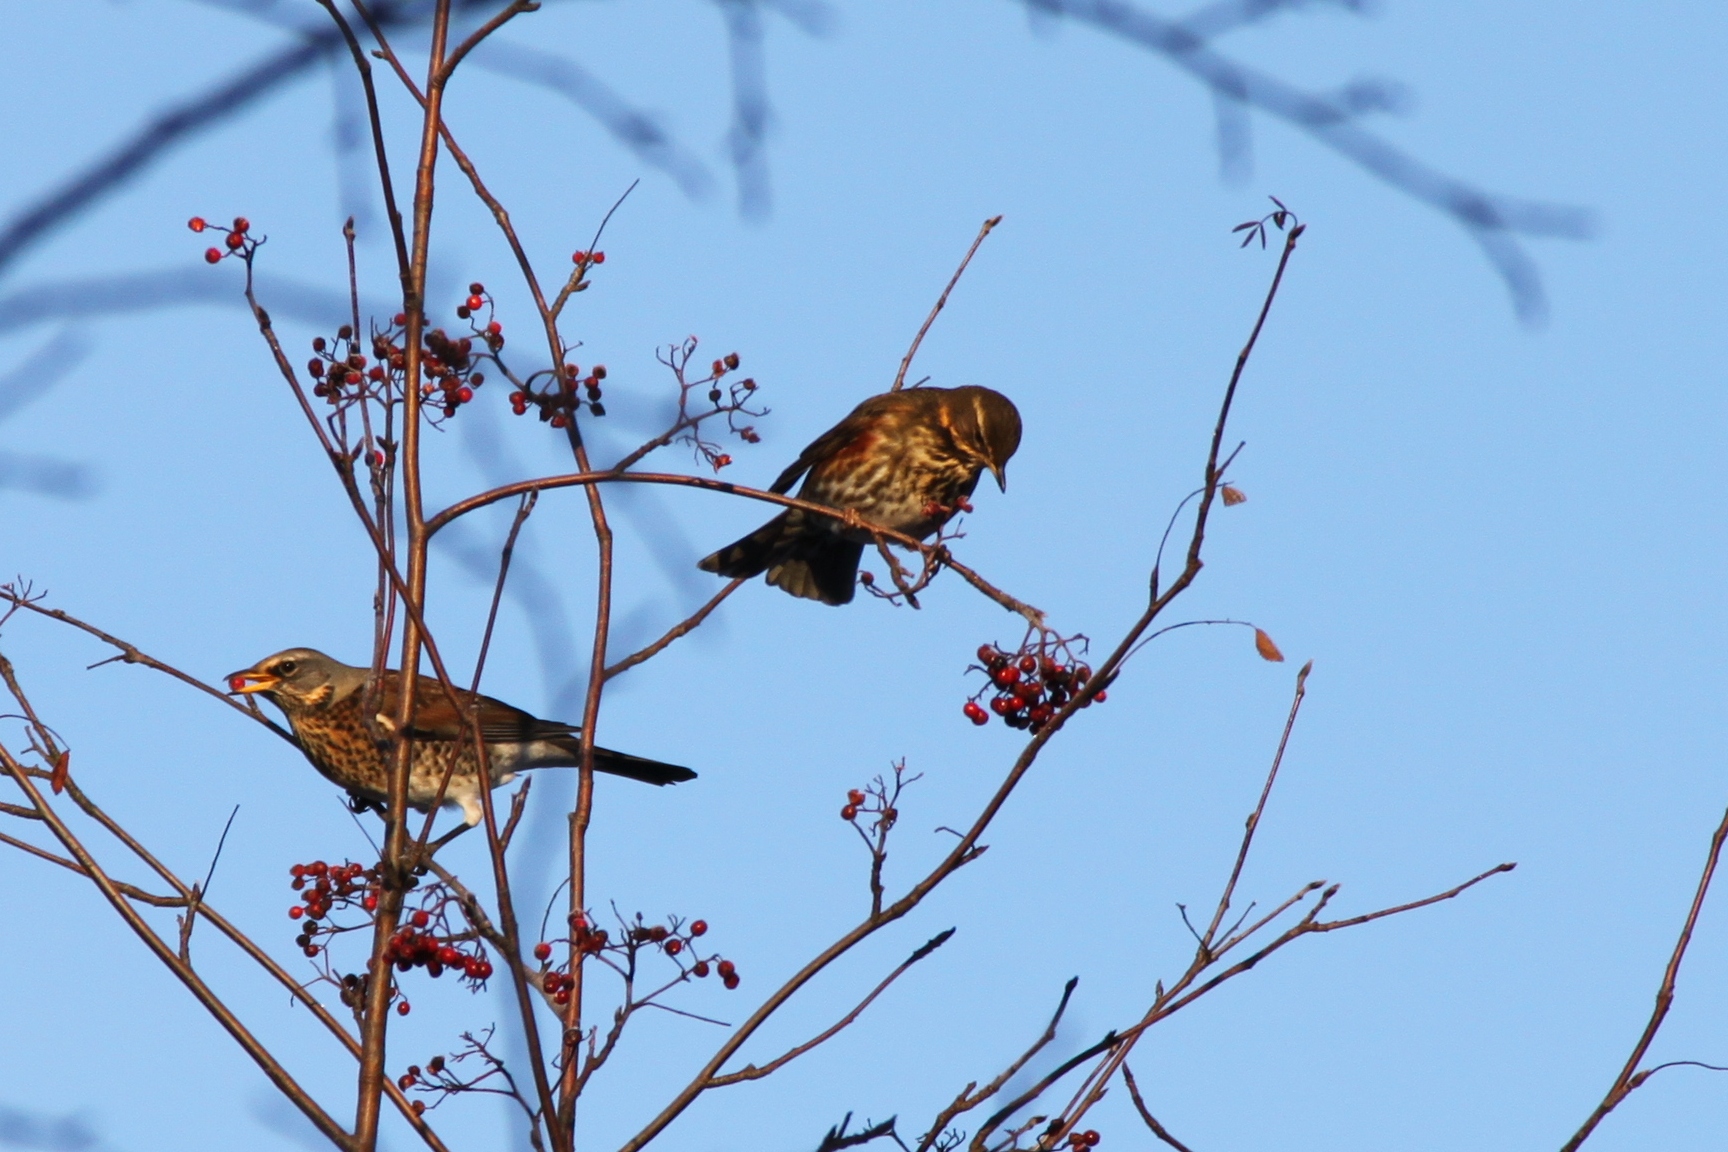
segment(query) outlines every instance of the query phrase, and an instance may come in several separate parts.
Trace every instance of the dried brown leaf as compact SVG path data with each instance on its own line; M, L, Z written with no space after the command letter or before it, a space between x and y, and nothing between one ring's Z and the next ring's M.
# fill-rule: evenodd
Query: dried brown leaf
M1284 656L1272 639L1263 629L1255 628L1255 646L1258 653L1263 659L1273 662L1280 662L1284 661Z
M1246 501L1247 497L1241 490L1229 485L1224 485L1221 490L1222 501L1225 506L1234 506Z

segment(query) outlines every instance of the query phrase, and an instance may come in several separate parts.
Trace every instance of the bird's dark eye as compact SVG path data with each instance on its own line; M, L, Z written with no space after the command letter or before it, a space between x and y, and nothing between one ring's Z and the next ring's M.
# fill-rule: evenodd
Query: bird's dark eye
M296 670L296 662L292 660L281 661L277 666L277 673L282 676L292 676Z

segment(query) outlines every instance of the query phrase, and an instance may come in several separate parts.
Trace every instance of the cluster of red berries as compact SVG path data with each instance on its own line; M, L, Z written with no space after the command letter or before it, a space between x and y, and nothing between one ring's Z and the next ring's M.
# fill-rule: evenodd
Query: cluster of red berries
M1069 1146L1079 1152L1097 1145L1101 1139L1100 1133L1095 1130L1089 1129L1084 1131L1074 1130L1069 1133L1067 1139Z
M574 985L574 978L567 969L548 967L556 943L566 943L582 958L609 952L628 960L643 948L657 948L676 962L685 975L703 978L716 971L727 989L736 989L741 981L734 962L715 955L703 957L696 954L696 939L706 934L709 926L705 920L697 919L684 924L676 917L671 917L669 925L646 925L638 913L636 923L625 925L618 941L613 942L607 929L594 927L586 916L576 912L569 917L572 935L564 941L542 941L534 946L533 955L542 966L540 977L542 988L559 1007L567 1003ZM681 957L687 953L694 958L687 969Z
M861 815L877 815L880 821L891 825L897 818L897 810L888 804L885 794L868 793L863 790L853 789L848 791L846 804L840 809L840 816L844 821L853 822Z
M573 263L585 267L591 265L603 264L607 258L604 251L590 251L577 250L572 257Z
M319 859L307 864L296 863L290 868L291 888L303 892L302 901L290 907L287 914L291 920L304 921L302 931L295 941L309 959L317 957L324 946L317 941L319 936L332 934L342 929L324 923L337 907L359 907L369 915L377 908L379 888L377 870L352 862L331 865Z
M1001 717L1009 727L1037 732L1047 725L1057 711L1083 688L1093 675L1085 663L1062 661L1047 652L1010 654L986 643L978 649L977 656L990 682L964 705L963 712L976 726L987 724L990 711ZM1101 689L1081 703L1082 707L1105 702L1108 693ZM997 694L990 700L988 713L977 700L993 689Z
M372 364L360 350L352 327L345 324L339 327L333 342L321 336L312 340L314 355L307 363L308 374L316 381L312 392L334 406L346 399L360 399L368 395L368 384L377 385L386 379L386 366L399 371L401 366L399 349L383 335L374 339L374 351L380 362Z
M706 381L697 382L709 384L707 399L719 410L726 410L733 430L746 444L760 443L760 436L752 425L737 426L733 421L736 413L744 410L745 401L759 388L754 378L747 378L730 385L723 392L720 382L729 372L736 371L742 362L736 351L712 362L710 375ZM734 459L727 453L720 452L698 439L697 447L710 465L717 471L731 464Z
M439 1086L431 1083L429 1078L440 1077L445 1070L446 1062L444 1056L434 1055L428 1062L424 1072L418 1065L409 1065L406 1073L397 1079L397 1086L404 1092L415 1086L424 1084L431 1088ZM412 1106L417 1113L422 1112L425 1106L423 1102L415 1101Z
M224 240L225 248L209 247L203 256L209 264L216 264L229 255L239 255L243 258L248 257L261 241L251 237L249 233L250 224L246 217L236 216ZM189 230L200 234L212 226L220 229L220 225L212 225L202 217L194 216L188 222Z
M422 908L411 913L407 921L385 944L384 959L395 966L399 972L407 972L416 967L424 967L432 978L440 977L447 968L457 973L478 985L489 978L493 970L491 963L479 949L471 953L465 952L452 940L429 930L432 920L432 914Z
M579 365L566 363L562 374L555 374L554 387L540 393L528 388L511 393L509 398L514 414L525 415L530 404L535 405L540 419L555 428L564 428L569 424L574 413L585 404L594 416L602 418L605 414L600 384L607 376L605 365L595 365L584 378ZM576 393L578 385L585 390L586 400L579 398Z
M720 381L726 374L739 368L742 359L735 351L713 361L711 366L710 387L706 397L718 408L724 400L729 399L733 407L739 406L747 395L755 392L758 386L753 378L746 378L731 387L731 396L727 398L720 386ZM744 426L734 429L745 443L755 444L761 441L753 426Z

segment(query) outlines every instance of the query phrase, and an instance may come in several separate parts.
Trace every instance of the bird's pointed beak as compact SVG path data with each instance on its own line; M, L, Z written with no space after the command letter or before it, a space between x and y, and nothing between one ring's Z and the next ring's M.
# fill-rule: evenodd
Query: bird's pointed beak
M991 463L987 466L998 484L1001 491L1005 494L1006 486L1005 467L995 463Z
M272 674L254 669L248 669L231 674L225 678L231 694L248 694L270 689L280 682L279 677Z

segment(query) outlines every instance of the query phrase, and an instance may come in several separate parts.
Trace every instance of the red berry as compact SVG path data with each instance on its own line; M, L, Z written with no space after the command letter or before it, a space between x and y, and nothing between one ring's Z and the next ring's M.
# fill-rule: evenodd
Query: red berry
M414 927L418 929L422 929L428 926L430 919L429 914L423 910L416 910L412 915L411 920Z
M485 303L484 298L477 294L469 296L465 302L467 308L471 311L477 311L483 307Z
M472 390L468 385L463 385L456 390L455 395L457 403L466 403L472 400L473 394Z
M690 924L689 929L691 935L697 937L704 935L708 929L708 924L703 920L699 919L694 921Z
M305 871L304 865L296 863L290 867L290 875L297 879L304 875Z
M496 321L492 321L487 325L486 332L492 335L497 335L501 333L502 329L502 324Z
M188 228L196 233L204 231L207 226L207 222L201 216L194 216L188 222Z
M365 910L369 912L375 911L378 903L377 896L368 894L363 900L362 903Z
M406 323L406 317L404 313L398 313L393 316L392 321L393 326L398 327L403 327Z
M693 965L691 970L694 975L700 978L706 977L709 973L709 966L707 961L698 961Z
M855 819L857 815L857 807L853 805L849 804L842 808L840 815L843 820L850 821Z
M1100 690L1091 698L1098 703L1102 703L1106 701L1107 697L1107 692L1104 690Z
M570 992L562 988L554 994L554 1001L557 1005L562 1006L567 1005L570 1000Z
M289 909L288 913L289 919L300 919L304 914L305 909L300 905L294 905Z
M595 380L604 380L607 375L607 371L604 365L595 365L592 371L592 375Z
M596 264L604 264L606 257L604 251L597 251L592 254L592 262Z
M469 291L471 295L480 295L484 293L484 286L479 282L472 282L469 286Z
M213 264L219 262L223 255L221 251L215 247L211 247L205 251L204 257L208 263Z
M1021 672L1029 675L1035 672L1038 667L1038 662L1035 656L1027 655L1020 658L1018 662L1018 666Z
M415 1100L410 1103L411 1110L418 1116L424 1113L426 1106L425 1101ZM399 1010L402 1014L406 1014L406 1003Z
M1011 696L998 696L991 700L990 709L1001 717L1014 709L1016 698Z
M534 946L533 953L536 959L543 962L549 959L552 952L552 948L550 944L542 941Z
M740 982L740 978L735 974L723 976L722 978L724 986L729 990L733 990L737 988Z
M1100 1133L1095 1130L1087 1130L1083 1135L1084 1142L1090 1147L1098 1144L1101 1139Z
M853 805L862 805L865 800L865 793L860 790L853 789L848 792L848 800Z
M404 999L397 1004L397 1013L402 1016L408 1015L411 1010L409 1002Z
M981 664L988 666L998 659L1000 654L992 645L985 644L980 646L977 650L977 658Z
M568 423L568 417L562 413L556 413L549 420L550 425L555 428L564 428Z
M589 254L584 251L579 250L573 253L572 258L573 263L581 264L587 260Z
M238 231L229 233L225 240L227 247L231 249L239 249L244 243L245 237Z
M249 230L249 221L244 216L237 216L233 222L233 232L243 234Z
M483 981L489 978L493 971L493 967L488 960L482 957L475 957L468 966L468 975L474 979Z
M723 977L735 974L735 966L733 962L729 960L722 959L718 963L717 967L719 974Z
M675 937L666 941L664 947L665 952L669 955L676 955L683 950L683 942Z
M976 725L984 725L988 720L988 713L974 701L968 701L965 705L963 710L966 717Z
M1018 668L1012 665L1004 665L996 669L992 674L992 680L997 684L1005 688L1015 684L1020 680L1021 676Z

